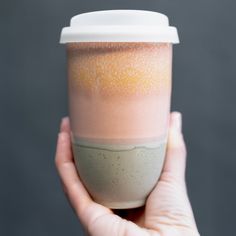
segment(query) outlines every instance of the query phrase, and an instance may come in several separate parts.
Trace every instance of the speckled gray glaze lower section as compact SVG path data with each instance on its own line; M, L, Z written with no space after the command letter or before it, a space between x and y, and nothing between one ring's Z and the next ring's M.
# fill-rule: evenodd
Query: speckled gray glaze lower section
M161 143L155 146L151 145L150 147L140 145L136 147L135 145L131 148L129 144L129 149L125 148L121 151L120 146L116 149L114 145L103 145L100 147L89 144L84 145L73 144L73 149L76 165L81 179L89 192L95 201L108 207L115 209L134 208L144 205L147 197L157 182L159 178L163 165L166 147L166 143Z

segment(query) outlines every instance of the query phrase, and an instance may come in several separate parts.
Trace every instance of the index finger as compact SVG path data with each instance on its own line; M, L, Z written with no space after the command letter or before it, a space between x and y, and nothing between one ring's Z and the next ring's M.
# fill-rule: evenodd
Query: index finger
M75 210L80 212L85 207L89 204L92 200L79 178L76 168L74 164L69 133L70 129L69 122L68 118L63 118L61 125L61 131L58 136L57 147L56 153L55 162L58 172L70 201Z

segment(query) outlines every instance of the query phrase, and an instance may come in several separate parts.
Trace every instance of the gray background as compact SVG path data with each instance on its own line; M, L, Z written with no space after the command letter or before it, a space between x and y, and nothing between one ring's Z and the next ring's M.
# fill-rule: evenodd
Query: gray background
M0 0L0 76L0 143L0 236L11 236L82 235L81 227L63 195L54 165L55 146L60 119L67 114L67 99L65 57L65 51L63 46L58 44L61 27L68 24L71 16L87 11L109 9L142 9L158 11L167 14L170 18L171 24L177 26L180 34L181 44L174 48L174 73L172 109L183 112L185 138L188 146L188 153L187 180L189 193L201 235L218 236L225 235L229 236L234 235L236 199L235 179L236 175L235 168L236 161L235 150L235 129L236 114L234 102L236 98L235 92L236 80L235 76L236 48L235 18L236 0L199 0L195 1L183 0L176 1L166 0L141 1L113 0L84 1L80 0L20 0Z

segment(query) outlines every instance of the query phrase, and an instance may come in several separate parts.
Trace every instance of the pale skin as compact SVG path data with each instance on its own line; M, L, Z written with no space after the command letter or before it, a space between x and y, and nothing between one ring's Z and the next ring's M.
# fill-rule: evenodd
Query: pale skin
M58 138L57 148L55 160L56 166L61 179L64 191L67 196L79 219L88 235L95 236L187 236L199 236L194 217L187 193L185 179L186 157L186 149L181 129L182 123L181 114L178 112L172 112L170 118L170 125L165 163L163 169L161 176L157 184L147 199L145 207L135 209L123 210L112 210L94 202L82 183L77 172L73 159L70 138L70 126L68 118L62 119L60 131Z

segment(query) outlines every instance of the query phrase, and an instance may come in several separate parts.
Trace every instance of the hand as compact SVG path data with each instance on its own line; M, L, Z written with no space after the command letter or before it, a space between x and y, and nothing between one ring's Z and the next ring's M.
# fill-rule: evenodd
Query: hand
M146 236L150 235L161 236L199 236L191 207L187 194L185 181L186 149L181 130L181 113L173 112L170 118L170 128L165 162L161 176L156 186L147 199L146 206L141 208L125 210L112 210L94 202L89 195L82 183L77 173L72 154L71 148L69 119L65 118L62 120L60 133L59 133L55 160L58 171L61 178L65 193L68 198L78 217L85 228L89 235L94 236Z

